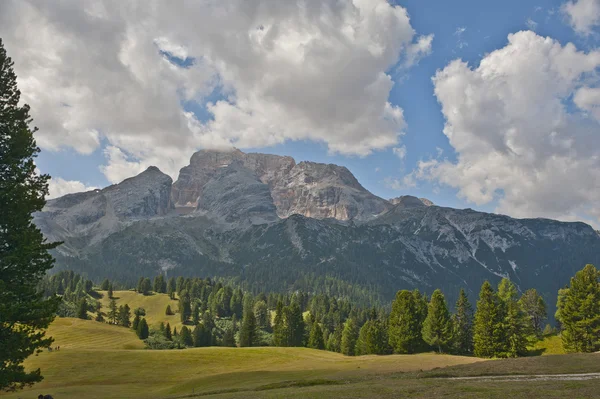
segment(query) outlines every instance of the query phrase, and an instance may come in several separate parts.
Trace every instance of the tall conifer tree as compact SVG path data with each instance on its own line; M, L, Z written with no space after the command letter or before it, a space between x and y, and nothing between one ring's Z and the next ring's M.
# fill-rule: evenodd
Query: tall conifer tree
M456 308L456 313L452 315L452 343L454 352L465 355L473 353L473 310L465 291L461 289L455 306Z
M20 96L11 58L7 54L0 38L0 389L18 389L42 380L40 369L25 372L22 362L30 355L52 344L53 339L45 336L45 330L53 319L59 303L59 298L44 299L36 286L47 271L53 267L54 260L48 251L59 245L47 243L42 234L33 222L33 213L42 210L48 190L49 176L37 174L34 159L40 151L33 136L37 128L30 128L29 105L19 105Z
M499 300L490 283L485 280L481 288L475 316L474 327L474 354L479 357L492 357L496 356L502 351L504 343L503 324L503 318L500 300Z
M423 324L422 333L424 341L430 345L437 348L440 354L442 351L442 347L446 347L451 339L451 326L450 317L445 298L440 290L436 289L433 293L429 304L426 318Z

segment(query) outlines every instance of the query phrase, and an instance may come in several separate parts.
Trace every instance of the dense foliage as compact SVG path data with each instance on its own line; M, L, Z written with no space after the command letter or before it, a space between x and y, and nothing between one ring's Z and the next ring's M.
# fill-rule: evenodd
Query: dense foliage
M33 223L33 213L43 210L48 189L49 176L37 174L34 159L39 151L33 136L36 129L30 127L29 105L19 105L20 97L12 62L0 39L0 390L15 390L42 380L40 369L26 372L22 364L27 357L52 343L52 339L45 336L44 330L52 320L59 301L55 298L44 298L37 288L38 282L53 265L55 259L47 252L58 245L46 242L41 232Z

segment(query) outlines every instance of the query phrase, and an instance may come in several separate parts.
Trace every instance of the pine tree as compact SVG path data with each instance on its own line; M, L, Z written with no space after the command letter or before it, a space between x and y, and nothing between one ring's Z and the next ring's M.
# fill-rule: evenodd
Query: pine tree
M104 318L102 313L100 309L98 309L97 312L95 319L96 322L104 322Z
M498 355L502 351L504 344L503 325L503 317L500 302L491 285L487 280L482 285L475 315L474 326L474 355L480 357L493 357Z
M425 342L431 346L437 347L439 353L443 352L441 347L445 347L451 341L451 332L452 332L449 312L447 306L445 298L442 292L437 288L433 293L428 308L427 315L422 328L422 335Z
M365 355L369 354L369 351L367 343L367 336L369 331L373 326L373 320L369 320L360 328L356 345L355 354L358 356Z
M287 343L285 331L283 305L282 301L278 301L276 307L276 312L274 320L273 329L273 345L278 347L285 346Z
M196 325L194 329L192 334L193 340L193 346L196 347L202 347L204 342L204 327L201 325Z
M338 352L338 354L341 350L341 344L343 324L340 324L335 327L334 331L330 334L329 334L326 346L327 351Z
M285 307L283 311L284 317L284 327L286 334L286 346L295 347L303 346L305 326L303 318L302 310L297 302L293 302L289 307Z
M250 295L246 295L244 299L244 307L242 325L240 329L240 347L249 347L254 345L256 340L256 331L257 333L256 319L253 310L253 301Z
M175 299L176 286L176 282L174 277L172 277L168 280L167 287L167 292L171 300Z
M225 347L235 347L236 345L235 338L233 330L233 328L226 328L223 335L222 345Z
M503 342L502 343L503 349L496 355L502 357L515 357L527 354L527 346L529 342L529 336L533 334L530 321L527 316L523 311L518 301L518 296L516 287L508 278L503 278L499 284L498 293L504 319L502 325Z
M34 159L40 151L33 136L37 128L30 128L31 119L28 105L19 105L20 96L11 58L7 54L0 38L0 390L19 389L42 380L40 369L26 372L22 364L28 356L52 344L53 339L45 336L44 331L52 321L60 301L57 296L43 300L43 293L38 291L37 286L47 271L53 267L54 260L48 251L56 247L58 243L51 244L46 242L41 232L33 222L33 213L41 211L45 204L45 197L48 193L49 176L36 174Z
M381 355L385 354L389 352L389 339L387 331L387 326L385 321L376 319L368 322L373 324L368 328L366 336L366 347L367 351L366 354L374 354Z
M124 304L126 305L120 307L119 310L118 316L120 325L129 328L131 325L131 313L128 304Z
M108 316L110 323L115 324L116 324L118 317L118 310L116 301L114 298L110 300Z
M427 312L423 310L423 297L407 290L402 290L397 293L395 299L392 304L392 310L389 317L388 327L389 337L389 342L395 353L415 353L423 347L423 343L421 331L422 330L423 316Z
M141 282L139 289L139 292L146 296L151 294L152 289L152 284L150 279L148 278L144 278Z
M169 323L167 323L165 329L164 335L167 340L172 340L172 335L171 328Z
M325 345L323 337L323 332L318 322L315 321L311 327L308 345L309 348L317 349L321 350L325 349Z
M170 306L171 305L167 305L165 313L167 315L172 315L174 314Z
M193 325L197 325L199 323L200 319L200 310L197 302L195 302L192 311L192 323Z
M143 340L149 337L149 328L145 318L142 318L139 323L136 331L139 338Z
M267 307L266 302L261 300L256 302L254 306L254 311L256 318L258 328L266 330L270 330L270 316Z
M564 347L569 352L594 352L600 350L600 271L589 263L570 280L570 286L562 292L563 298L558 301L558 312L563 329L561 335Z
M176 327L174 327L172 336L173 338L178 337L178 332Z
M191 315L191 308L190 299L188 295L182 295L184 296L180 296L179 305L179 309L181 321L183 324L187 323Z
M537 337L541 337L544 323L547 318L547 313L546 304L542 296L538 293L536 289L529 289L523 294L519 300L519 303L530 321L531 327Z
M104 279L102 283L101 284L100 289L104 291L107 291L110 285L110 283L108 279Z
M137 331L139 324L141 320L141 316L140 315L136 313L133 321L132 324L131 328L135 331Z
M162 274L160 274L154 278L153 288L154 292L159 293L165 293L166 291L166 283Z
M180 331L180 336L179 338L183 345L191 347L192 345L193 347L193 338L191 333L189 329L185 326L183 326Z
M454 352L465 355L473 353L473 310L465 291L461 289L455 306L456 308L456 312L452 317L452 341Z
M341 340L341 353L347 356L354 356L358 334L356 323L353 318L349 318L345 322Z
M88 307L87 302L85 298L82 298L79 304L77 316L78 318L86 320L88 319L87 310L88 312Z

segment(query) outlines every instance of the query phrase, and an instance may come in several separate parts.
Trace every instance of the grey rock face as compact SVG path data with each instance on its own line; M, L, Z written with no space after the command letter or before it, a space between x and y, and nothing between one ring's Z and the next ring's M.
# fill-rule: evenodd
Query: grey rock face
M125 180L118 184L110 186L105 189L67 195L47 202L43 210L35 215L35 223L40 227L47 238L54 241L67 240L66 244L59 247L59 250L68 253L75 253L79 249L99 241L122 228L125 223L134 220L166 215L172 210L170 198L172 179L155 167L150 167L139 175Z
M219 171L203 188L203 194L199 200L197 209L204 211L209 215L230 223L245 223L256 224L273 222L278 219L275 206L271 197L268 185L262 182L252 170L245 168L241 162L237 161Z
M390 199L389 202L394 205L402 204L405 206L410 207L433 206L433 202L425 198L418 198L413 196L407 195L402 196Z
M246 154L238 150L223 152L202 150L196 153L191 158L190 165L183 168L177 181L173 185L172 200L176 207L191 210L197 207L202 200L206 184L223 168L235 162L239 162L246 168L254 172L257 178L268 186L279 217L285 218L293 214L298 214L319 219L334 218L341 220L365 220L375 216L390 208L389 203L364 189L348 169L340 166L306 162L296 164L293 158L275 155L254 153Z

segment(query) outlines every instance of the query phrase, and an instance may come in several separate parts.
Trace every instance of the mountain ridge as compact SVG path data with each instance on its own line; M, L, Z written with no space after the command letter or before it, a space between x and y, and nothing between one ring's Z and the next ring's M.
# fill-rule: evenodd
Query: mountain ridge
M323 291L342 296L359 296L366 302L390 300L398 289L418 289L428 292L442 287L451 302L460 288L466 288L474 300L482 281L509 277L521 289L538 288L553 309L555 295L585 263L600 263L600 234L583 222L561 222L548 219L519 219L471 210L441 207L413 196L401 196L389 202L369 193L347 169L336 165L296 162L293 158L261 154L228 153L204 151L194 154L176 182L156 168L150 168L139 175L104 189L74 194L51 200L34 219L48 239L65 241L56 251L57 269L74 269L96 279L107 277L133 282L141 275L184 275L219 276L244 281L252 289Z

